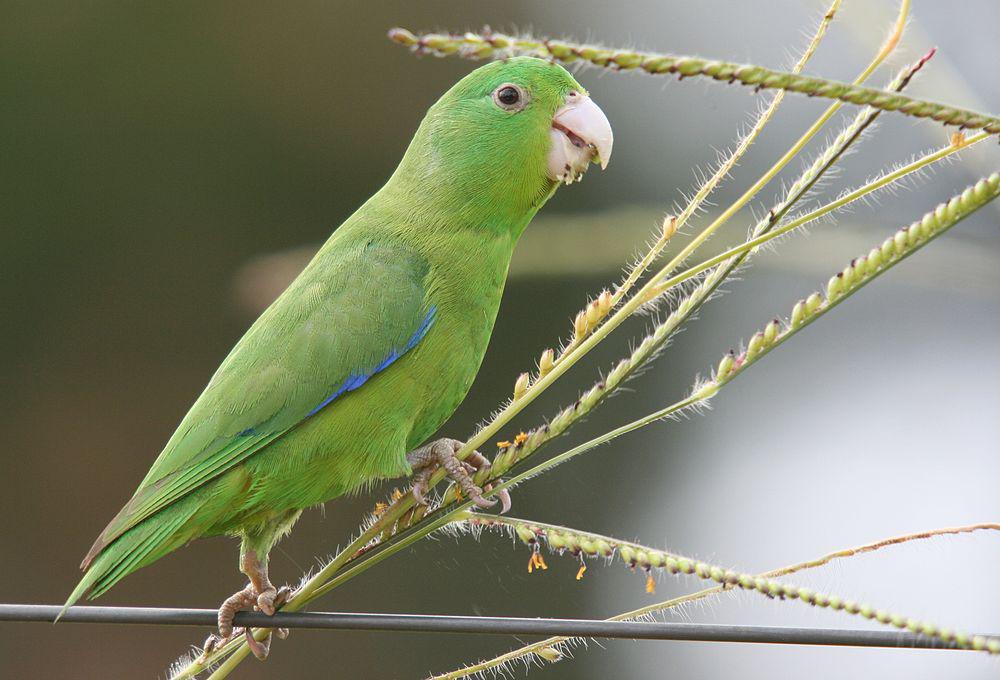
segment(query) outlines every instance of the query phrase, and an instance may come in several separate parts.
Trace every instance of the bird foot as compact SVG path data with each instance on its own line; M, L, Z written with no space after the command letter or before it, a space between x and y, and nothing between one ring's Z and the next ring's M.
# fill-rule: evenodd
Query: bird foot
M483 498L483 490L473 482L473 477L478 471L491 468L490 460L477 451L473 451L462 462L454 455L462 448L463 443L454 439L442 438L411 451L406 457L414 472L412 494L418 503L426 505L425 495L429 488L429 481L434 472L441 466L446 470L449 478L457 484L461 492L480 508L488 508L496 505L496 500ZM508 490L502 490L496 493L501 503L501 513L505 513L511 508L511 498ZM490 491L492 485L486 485L485 490Z
M252 584L226 599L220 607L218 615L218 633L210 635L205 641L202 653L197 661L204 664L213 651L222 647L241 635L245 636L247 644L254 656L260 660L264 660L268 657L272 635L271 630L261 642L256 639L251 628L234 628L233 621L237 612L251 608L259 610L271 616L288 601L292 591L287 587L277 589L268 582L260 591ZM287 638L290 631L284 627L273 630L281 640Z

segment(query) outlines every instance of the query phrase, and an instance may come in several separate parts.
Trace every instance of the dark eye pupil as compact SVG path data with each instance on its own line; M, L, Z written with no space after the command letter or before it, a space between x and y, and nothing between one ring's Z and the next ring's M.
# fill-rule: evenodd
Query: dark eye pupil
M498 99L503 105L510 106L515 104L519 101L520 97L519 93L515 87L503 87L498 94Z

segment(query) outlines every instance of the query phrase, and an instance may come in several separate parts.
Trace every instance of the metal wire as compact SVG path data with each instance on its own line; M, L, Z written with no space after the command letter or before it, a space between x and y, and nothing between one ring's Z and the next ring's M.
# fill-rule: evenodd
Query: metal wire
M257 612L242 611L236 615L235 624L243 626L367 631L551 636L640 639L869 647L909 649L958 649L953 645L946 645L936 640L901 631L876 631L659 622L624 622L599 620L357 613L279 612L272 616ZM176 625L214 627L217 623L217 611L208 609L197 609L83 606L70 608L59 620L66 623ZM53 622L61 609L57 606L21 604L0 604L0 622Z

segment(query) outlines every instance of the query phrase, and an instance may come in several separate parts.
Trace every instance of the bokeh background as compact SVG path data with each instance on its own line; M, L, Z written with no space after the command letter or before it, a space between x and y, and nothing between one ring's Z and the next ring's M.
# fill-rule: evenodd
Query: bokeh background
M128 496L222 357L307 254L390 174L426 108L473 64L457 60L417 59L383 37L393 24L418 29L510 28L788 67L826 6L824 1L580 2L211 3L3 2L0 23L0 275L2 283L0 602L61 603L76 581L79 557ZM998 518L1000 339L1000 210L991 206L880 280L727 388L709 414L635 433L517 489L514 513L642 541L755 572L889 535ZM559 193L521 243L486 363L467 401L443 431L462 438L509 393L515 376L561 336L586 297L613 281L649 231L766 98L741 88L588 71L579 75L616 128L615 157L609 169ZM611 401L552 451L673 401L726 350L894 230L997 166L997 146L986 143L900 194L885 196L766 254L700 316L631 391ZM322 600L324 610L601 617L694 589L698 584L663 577L654 597L644 593L642 575L596 565L577 583L573 558L551 558L544 574L526 574L527 551L497 537L427 540ZM994 678L998 662L966 653L775 647L688 643L610 642L533 673L546 678L683 676L703 678L836 677ZM1000 633L999 540L984 533L892 549L799 576L797 581L947 624ZM155 678L206 630L3 623L0 627L0 676L12 678ZM300 631L276 645L268 664L244 663L238 678L418 678L516 645L503 638ZM874 83L936 44L941 50L910 92L993 112L1000 108L996 0L959 3L916 2L905 44ZM102 604L212 607L239 585L235 540L213 539L197 543L126 579ZM273 576L290 581L341 544L391 482L374 494L339 501L307 514L273 557ZM895 10L894 2L848 2L808 70L844 80L853 78L873 54ZM857 184L883 167L947 140L941 127L887 115L828 191ZM863 621L732 593L667 618L694 621L860 627ZM715 199L733 199L826 105L790 96L770 130ZM643 330L639 321L622 330L518 420L525 429L573 398ZM745 212L716 246L738 239L751 221ZM762 206L779 190L776 183L761 195Z

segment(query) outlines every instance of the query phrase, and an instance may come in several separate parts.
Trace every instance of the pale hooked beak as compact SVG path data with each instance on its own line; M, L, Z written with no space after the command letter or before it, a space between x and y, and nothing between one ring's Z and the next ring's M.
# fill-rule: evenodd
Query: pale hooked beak
M553 117L550 133L551 146L548 157L548 176L553 180L569 184L580 179L591 161L601 164L602 169L606 168L610 159L613 145L613 133L609 122L603 111L586 95L573 91L567 97L566 104L557 111Z

